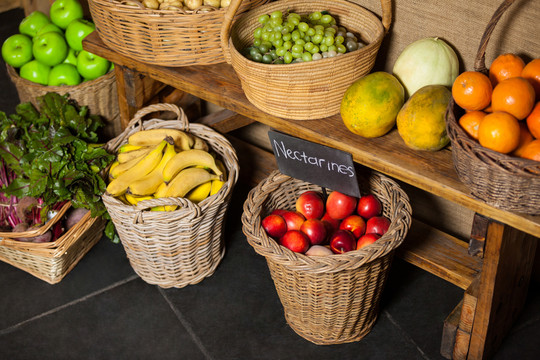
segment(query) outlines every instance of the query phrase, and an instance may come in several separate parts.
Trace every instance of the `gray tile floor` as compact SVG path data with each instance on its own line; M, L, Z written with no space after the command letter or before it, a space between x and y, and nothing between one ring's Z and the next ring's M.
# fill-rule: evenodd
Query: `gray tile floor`
M242 232L240 219L243 202L249 189L238 183L228 212L225 231L226 255L214 275L197 284L180 289L164 289L145 283L132 270L122 247L103 238L59 284L50 285L4 262L0 262L0 359L291 359L415 359L432 360L443 359L439 352L443 321L459 301L463 291L454 286L398 259L394 261L382 299L379 318L371 332L361 341L349 344L321 346L312 344L296 334L287 324L264 258L253 251ZM540 292L537 284L531 286L528 301L524 311L494 358L499 359L540 359ZM0 74L0 110L10 114L18 102L16 91L6 74L3 62ZM15 32L23 14L20 9L0 14L0 42Z

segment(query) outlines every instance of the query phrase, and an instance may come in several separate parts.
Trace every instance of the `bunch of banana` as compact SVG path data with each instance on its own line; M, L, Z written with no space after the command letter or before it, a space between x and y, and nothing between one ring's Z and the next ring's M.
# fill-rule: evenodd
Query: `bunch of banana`
M128 204L136 205L140 201L148 199L163 197L185 197L193 202L197 203L218 192L226 181L227 172L223 162L213 156L208 145L204 139L179 130L162 128L139 131L129 136L128 141L117 150L117 157L109 169L109 183L106 190L109 194L118 198ZM155 207L153 211L168 211L175 210L176 206Z

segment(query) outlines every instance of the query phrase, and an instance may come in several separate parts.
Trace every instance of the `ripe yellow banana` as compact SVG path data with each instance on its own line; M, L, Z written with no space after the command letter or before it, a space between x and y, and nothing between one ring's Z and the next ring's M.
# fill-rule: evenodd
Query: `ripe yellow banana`
M142 146L138 146L127 143L122 145L118 148L117 154L118 153L122 153L131 151L136 150L142 148Z
M186 133L180 130L176 129L158 128L160 129L152 129L139 131L129 136L128 141L130 144L143 146L154 145L158 144L168 136L173 138L173 142L183 150L188 150L193 146L194 140Z
M199 166L208 168L215 172L218 176L222 175L222 171L216 165L214 157L206 151L194 149L178 152L167 164L163 170L163 179L165 182L169 182L181 171L192 166Z
M165 197L185 197L187 193L196 187L204 183L212 180L219 179L219 176L211 173L204 169L198 168L188 168L179 172L172 180L168 185Z
M223 186L225 183L225 181L219 180L212 180L211 184L211 188L209 196L216 194Z
M134 159L139 158L146 155L156 147L154 146L146 146L139 149L138 149L126 152L118 153L117 155L117 159L120 163L124 163Z
M194 139L194 143L192 147L194 149L203 150L208 152L210 150L208 145L206 141L198 136L192 135L193 139Z
M154 194L161 184L164 183L162 173L163 169L170 159L174 157L176 153L174 144L168 142L166 148L160 162L155 169L148 174L137 180L131 183L128 188L128 192L135 195L149 195Z
M126 200L131 204L133 205L137 205L137 203L144 200L153 199L153 197L151 196L137 196L127 193L124 194Z
M109 168L109 180L112 180L114 177L113 178L112 173L116 167L120 164L116 159L111 165Z
M186 197L188 199L194 203L197 203L205 199L209 196L213 181L208 181L196 187L187 194ZM218 180L213 180L216 181Z
M219 170L220 169L222 172L222 180L226 181L227 177L227 169L224 163L220 159L216 159L215 162Z
M164 149L168 142L163 140L160 144L134 166L120 175L108 184L106 191L113 196L117 196L125 193L129 185L133 182L149 173L158 165L162 158Z
M109 171L109 176L112 180L116 178L121 174L128 170L134 166L141 160L146 156L144 155L139 156L141 157L135 158L133 159L123 163L118 163L118 165L113 168L112 165Z

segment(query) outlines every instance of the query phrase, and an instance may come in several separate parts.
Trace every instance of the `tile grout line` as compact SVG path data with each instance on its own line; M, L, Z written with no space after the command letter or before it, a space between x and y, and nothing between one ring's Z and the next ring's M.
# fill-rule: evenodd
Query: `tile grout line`
M26 324L47 316L62 310L66 308L84 301L88 299L125 284L140 277L137 275L132 275L132 276L101 289L93 292L82 297L72 301L30 318L9 327L4 329L0 330L0 336L8 334L16 330L22 326Z
M400 332L402 335L406 340L414 345L420 354L424 359L429 360L429 358L424 352L416 343L393 318L388 311L383 311L383 313L390 321Z
M174 306L161 287L157 286L160 293L168 304L171 309L174 313L179 321L189 334L194 342L203 354L208 360L213 360L213 358L194 331L189 323L177 308Z

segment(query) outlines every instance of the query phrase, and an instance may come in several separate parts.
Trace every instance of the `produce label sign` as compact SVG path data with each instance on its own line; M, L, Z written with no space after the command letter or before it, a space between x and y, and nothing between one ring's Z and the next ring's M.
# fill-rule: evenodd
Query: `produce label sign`
M351 196L360 197L360 192L354 164L351 154L346 152L291 136L272 130L268 134L272 147L280 172L289 176L324 187L344 193Z

